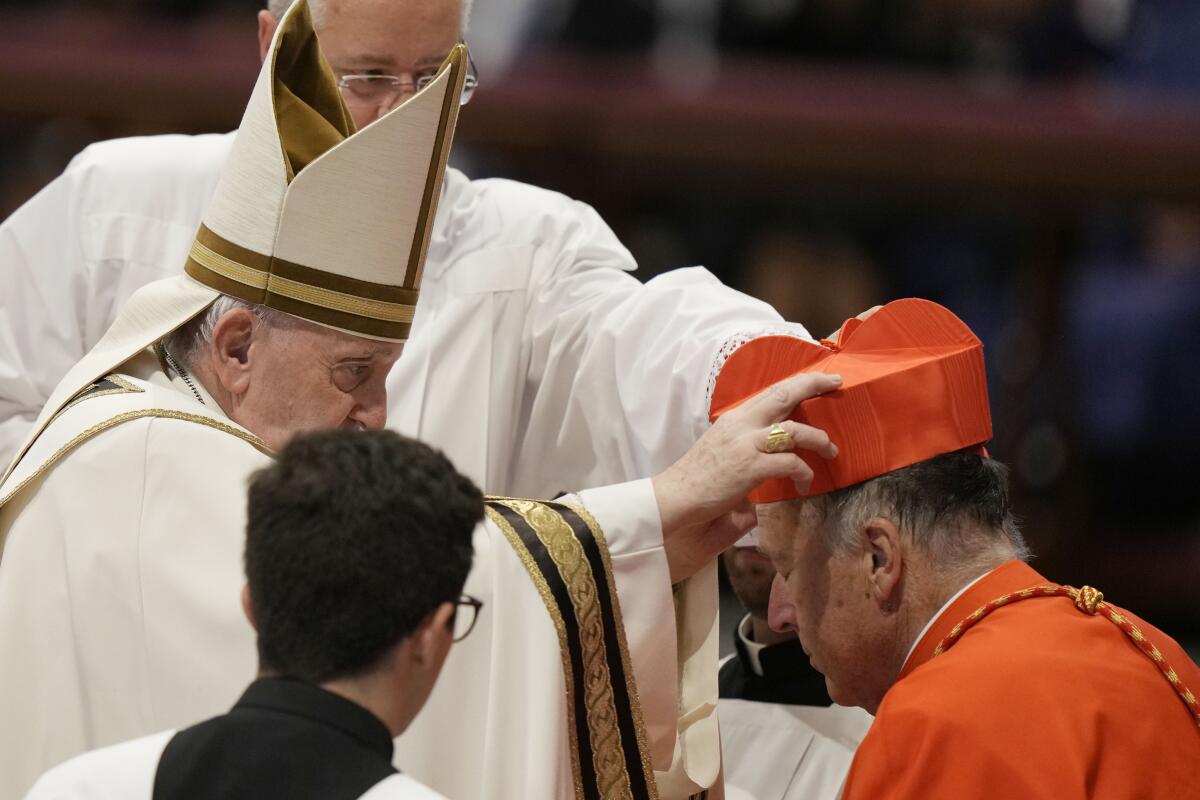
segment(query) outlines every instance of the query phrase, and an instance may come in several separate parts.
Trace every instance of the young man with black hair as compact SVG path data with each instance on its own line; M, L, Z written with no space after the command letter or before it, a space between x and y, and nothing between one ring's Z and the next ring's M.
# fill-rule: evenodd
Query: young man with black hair
M49 772L32 790L28 798L107 797L118 798L271 798L338 800L344 798L436 800L442 796L392 767L393 738L401 734L424 705L453 641L469 633L481 604L461 593L473 560L472 535L485 510L480 491L433 448L390 432L325 432L294 439L275 463L255 474L250 487L245 562L244 611L258 632L259 674L229 713L180 731L169 731L85 754Z

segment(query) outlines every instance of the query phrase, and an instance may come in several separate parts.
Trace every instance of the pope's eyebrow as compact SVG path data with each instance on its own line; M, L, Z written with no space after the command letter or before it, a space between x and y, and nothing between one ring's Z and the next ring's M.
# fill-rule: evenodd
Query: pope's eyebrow
M386 350L381 348L369 349L371 350L360 351L342 356L337 359L339 362L354 361L363 361L372 359L386 354Z

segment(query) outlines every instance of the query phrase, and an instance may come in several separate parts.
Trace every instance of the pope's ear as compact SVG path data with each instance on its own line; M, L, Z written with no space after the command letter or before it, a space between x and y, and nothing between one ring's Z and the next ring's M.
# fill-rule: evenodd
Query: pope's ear
M862 563L867 575L868 591L880 608L890 611L896 607L903 573L904 561L900 531L892 521L884 517L874 517L865 522L859 532L863 548Z
M210 365L223 389L230 394L236 396L244 394L249 386L251 345L259 322L252 311L243 307L236 307L222 315L214 325L210 343Z

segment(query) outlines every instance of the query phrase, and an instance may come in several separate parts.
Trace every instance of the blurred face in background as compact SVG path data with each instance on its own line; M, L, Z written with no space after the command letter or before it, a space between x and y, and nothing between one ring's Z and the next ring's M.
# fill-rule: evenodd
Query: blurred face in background
M461 37L462 21L462 0L310 0L315 29L323 52L336 77L340 79L348 75L393 75L402 79L401 91L381 101L359 98L344 89L343 94L355 123L360 129L384 115L415 93L415 82L419 76L436 70ZM260 54L266 53L278 21L266 10L259 14L259 34Z
M775 574L775 569L769 558L753 547L735 547L723 553L723 561L732 588L741 603L751 615L766 620L772 584Z
M786 319L803 321L812 333L821 335L838 329L846 319L884 299L882 270L864 251L851 241L842 238L798 235L783 229L770 229L760 234L748 246L742 266L742 289L753 296L766 300Z

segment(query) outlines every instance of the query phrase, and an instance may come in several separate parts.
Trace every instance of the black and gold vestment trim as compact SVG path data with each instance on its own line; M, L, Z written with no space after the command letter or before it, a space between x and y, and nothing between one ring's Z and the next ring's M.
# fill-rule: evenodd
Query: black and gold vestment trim
M582 508L560 503L488 498L487 515L498 526L529 573L552 618L559 639L564 677L572 762L577 800L657 800L657 790L606 542L597 522Z

